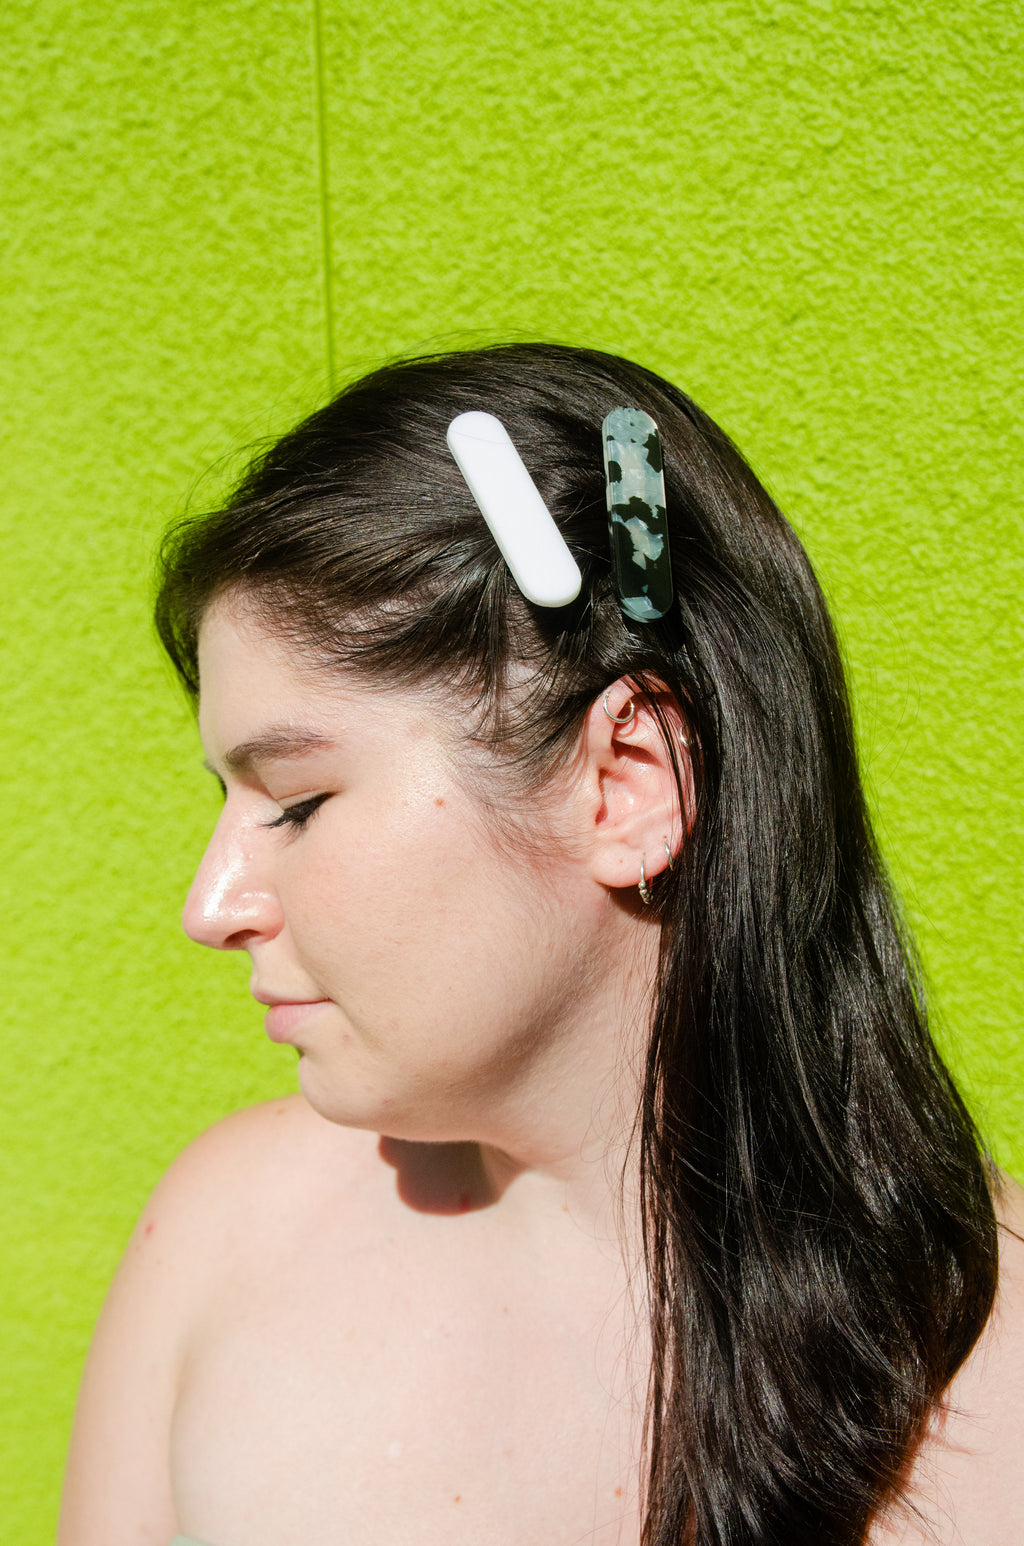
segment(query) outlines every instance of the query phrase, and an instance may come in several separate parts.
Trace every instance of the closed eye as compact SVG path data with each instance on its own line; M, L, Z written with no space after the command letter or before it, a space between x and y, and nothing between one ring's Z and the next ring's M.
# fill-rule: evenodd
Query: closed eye
M302 829L324 802L331 797L328 793L321 793L299 802L283 810L280 816L262 824L268 828L292 827Z

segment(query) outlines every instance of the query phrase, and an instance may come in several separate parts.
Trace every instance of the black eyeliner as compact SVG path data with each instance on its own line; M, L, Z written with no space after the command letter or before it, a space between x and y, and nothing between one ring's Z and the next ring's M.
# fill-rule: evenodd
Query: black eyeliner
M323 793L311 797L283 810L280 816L262 824L269 829L291 826L301 829L329 797L329 793Z

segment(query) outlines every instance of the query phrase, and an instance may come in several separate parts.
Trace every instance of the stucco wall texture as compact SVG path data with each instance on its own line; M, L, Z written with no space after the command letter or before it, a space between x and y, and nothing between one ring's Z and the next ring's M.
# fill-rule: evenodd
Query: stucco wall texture
M88 1332L135 1215L163 1167L193 1133L234 1106L294 1087L293 1063L264 1041L241 961L199 951L179 936L177 911L217 806L188 715L155 648L147 617L151 551L160 528L186 501L212 500L237 452L323 400L329 367L340 381L391 353L512 336L546 336L634 355L687 387L738 440L804 536L834 604L849 657L872 803L928 969L940 1037L997 1156L1024 1174L1020 865L1021 399L1017 358L1021 257L1020 7L1010 5L653 0L636 8L595 0L485 8L452 0L258 0L9 0L2 12L3 438L6 855L2 1160L0 1539L36 1546L52 1538L63 1448Z

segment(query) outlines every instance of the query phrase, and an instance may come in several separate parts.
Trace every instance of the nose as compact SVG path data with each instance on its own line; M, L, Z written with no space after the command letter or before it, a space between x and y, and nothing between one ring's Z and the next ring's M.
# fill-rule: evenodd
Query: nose
M228 821L226 810L213 834L196 874L184 906L182 922L186 934L195 942L219 949L244 949L259 939L273 937L282 926L283 918L279 903L264 874L260 874L257 834Z

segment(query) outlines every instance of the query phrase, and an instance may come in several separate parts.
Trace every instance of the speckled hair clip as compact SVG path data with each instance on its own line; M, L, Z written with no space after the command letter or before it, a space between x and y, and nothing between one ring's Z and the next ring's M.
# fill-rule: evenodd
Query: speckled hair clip
M665 617L674 599L661 445L656 424L644 411L621 407L606 415L602 426L613 575L623 613L634 621L649 622Z

